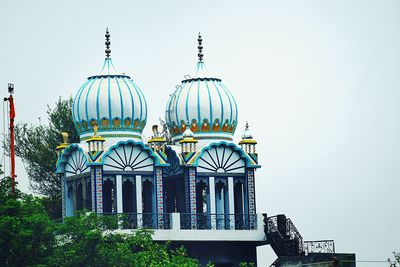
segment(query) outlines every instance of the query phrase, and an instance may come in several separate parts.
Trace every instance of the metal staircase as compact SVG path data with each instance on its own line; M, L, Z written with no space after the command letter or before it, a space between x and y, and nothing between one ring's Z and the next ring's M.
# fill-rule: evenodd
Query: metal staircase
M264 231L266 235L268 241L271 246L278 257L287 256L295 256L306 255L310 253L335 253L334 240L308 241L303 241L303 238L291 220L284 215L276 215L278 216L266 217L264 219L265 227Z
M276 215L278 216L269 217L267 218L266 227L266 235L269 242L274 251L278 257L285 256L298 256L304 254L303 245L303 239L301 235L291 220L284 215Z

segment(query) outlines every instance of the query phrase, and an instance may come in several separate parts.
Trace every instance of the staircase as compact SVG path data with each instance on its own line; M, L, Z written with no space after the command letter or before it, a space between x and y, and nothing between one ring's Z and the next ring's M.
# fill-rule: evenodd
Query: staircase
M301 235L291 220L284 215L280 215L269 217L264 213L264 231L268 242L278 257L269 267L280 267L282 258L294 257L298 260L307 258L310 255L331 255L335 254L335 246L333 240L304 241Z
M284 215L279 215L275 216L266 218L266 224L265 231L267 239L269 243L278 257L287 256L297 256L304 255L303 243L303 239L301 235L291 220Z
M275 266L279 262L279 258L283 257L298 256L306 256L309 254L322 253L335 254L334 240L304 241L300 233L291 220L284 215L280 215L268 217L264 213L264 230L267 240L271 246L278 258L271 266Z

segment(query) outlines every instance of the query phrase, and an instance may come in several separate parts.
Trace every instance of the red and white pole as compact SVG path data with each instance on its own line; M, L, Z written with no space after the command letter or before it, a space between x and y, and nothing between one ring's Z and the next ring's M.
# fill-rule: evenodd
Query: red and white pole
M10 136L10 150L11 168L12 188L12 193L14 196L15 192L15 181L16 177L15 170L15 136L14 129L15 109L13 96L14 90L14 85L10 83L8 85L9 98L4 98L4 101L8 101L9 103L9 118L10 126L9 124Z

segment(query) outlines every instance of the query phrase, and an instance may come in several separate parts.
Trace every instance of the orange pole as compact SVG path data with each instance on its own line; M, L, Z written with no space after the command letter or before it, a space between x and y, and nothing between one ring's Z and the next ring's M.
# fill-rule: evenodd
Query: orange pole
M16 177L15 170L15 140L14 127L15 109L14 104L13 97L11 94L9 98L10 110L10 147L11 167L12 187L12 193L14 196L15 192L15 181Z
M10 148L11 168L12 188L12 193L14 196L15 192L15 181L16 177L15 170L15 140L14 125L15 111L14 100L12 95L11 92L9 98L4 98L4 101L8 101L10 107L9 114L10 126L9 124L10 136Z

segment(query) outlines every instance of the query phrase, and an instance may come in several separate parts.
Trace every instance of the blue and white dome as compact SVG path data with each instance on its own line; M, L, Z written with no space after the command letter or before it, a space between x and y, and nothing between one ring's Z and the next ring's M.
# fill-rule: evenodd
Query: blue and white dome
M201 53L201 38L199 35L199 61L196 66L196 72L193 78L183 80L170 97L166 107L166 120L171 136L173 142L181 141L188 124L196 139L202 139L225 140L232 141L237 124L238 116L238 111L236 102L233 96L227 87L222 83L221 79L213 78L207 74L205 66L202 60L203 55Z
M81 142L93 136L93 125L97 124L99 126L98 131L101 136L105 138L130 138L140 140L142 131L146 124L147 116L147 106L145 98L141 90L133 81L130 77L124 74L117 74L115 68L109 55L109 39L106 52L107 54L100 74L88 78L78 91L74 99L72 111L75 125L80 134Z

